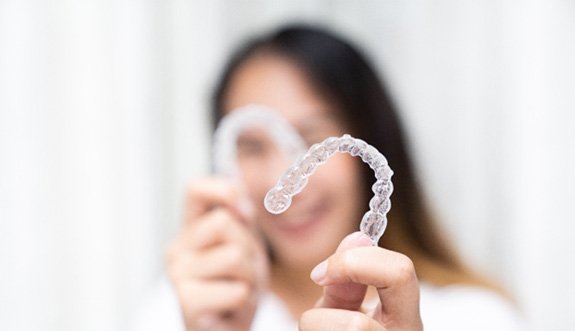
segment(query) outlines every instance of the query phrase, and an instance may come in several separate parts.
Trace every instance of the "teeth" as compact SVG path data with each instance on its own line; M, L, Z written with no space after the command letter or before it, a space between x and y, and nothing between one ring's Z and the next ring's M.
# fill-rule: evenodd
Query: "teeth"
M393 185L391 181L389 180L380 179L375 182L372 186L372 190L376 195L383 196L390 196L393 190Z
M332 155L337 151L338 151L339 142L339 138L335 137L329 137L323 141L322 145L324 145L328 153L328 157Z
M353 138L349 135L345 135L340 138L338 150L341 152L345 152L350 153L353 148L355 147L355 143L354 138Z
M393 171L386 165L383 166L375 170L375 175L378 180L382 179L385 180L390 180L391 176L393 175Z
M314 172L321 162L321 159L317 157L317 156L313 154L307 153L302 159L298 165L296 165L300 168L301 174L302 176L307 178L308 177Z
M389 211L391 207L391 203L390 199L386 198L383 196L375 195L370 201L369 205L371 210L380 213L384 215Z
M307 183L308 178L303 176L300 167L291 167L280 179L279 184L286 193L293 196L299 193L304 188Z
M352 148L351 147L350 154L353 156L357 156L364 151L365 151L368 145L365 141L358 139L356 139L355 144Z
M359 155L364 162L368 164L370 164L377 158L379 153L376 148L375 148L369 144L364 150L360 151Z
M326 144L315 144L311 146L308 152L308 155L314 155L318 163L323 163L334 153L330 153L328 149L325 145Z
M370 210L364 214L360 226L360 230L369 236L375 246L383 234L387 225L386 213L391 209L390 196L393 190L391 179L393 172L389 166L386 159L378 150L361 139L356 139L345 133L341 138L330 137L321 142L312 146L304 156L297 161L295 166L289 169L280 179L274 188L269 191L265 198L264 203L267 210L275 214L279 214L289 208L293 196L301 192L307 183L308 177L312 175L318 166L326 162L328 158L336 152L348 153L354 156L358 156L374 170L377 181L373 184L372 190L376 195L369 201Z
M274 188L268 192L264 200L264 204L266 209L270 212L275 214L279 214L283 212L288 209L291 204L292 198L288 193L284 191L280 188Z
M370 210L363 215L362 221L360 225L360 230L371 238L374 245L376 245L380 238L383 234L386 228L387 224L387 219L385 215Z

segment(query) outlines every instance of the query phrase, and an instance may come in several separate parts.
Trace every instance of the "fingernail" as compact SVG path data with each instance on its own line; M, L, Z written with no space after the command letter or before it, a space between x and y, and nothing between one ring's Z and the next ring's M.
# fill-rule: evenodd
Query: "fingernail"
M361 245L362 246L372 246L373 244L373 243L370 237L367 235L361 232L360 231L360 235L357 238L357 243Z
M363 232L357 231L350 234L348 235L348 239L351 240L355 241L358 240L364 236L366 236Z
M310 278L315 282L321 285L320 282L326 277L328 262L329 261L325 260L324 261L317 265L312 271L310 275Z
M371 238L367 235L364 233L360 231L356 231L348 236L347 240L353 241L354 243L363 244L367 244L367 243L371 244Z
M358 231L351 234L344 238L338 247L337 250L339 252L355 247L367 246L371 246L372 244L371 239L365 234L359 231Z

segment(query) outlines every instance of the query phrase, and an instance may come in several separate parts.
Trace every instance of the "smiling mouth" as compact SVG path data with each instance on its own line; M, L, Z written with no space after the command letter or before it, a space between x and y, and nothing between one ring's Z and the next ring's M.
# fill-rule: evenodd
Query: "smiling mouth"
M274 220L274 227L282 232L294 235L302 235L309 232L318 224L322 222L327 211L327 204L324 202L320 202L307 207L301 207L291 213L289 211L279 217L278 219Z

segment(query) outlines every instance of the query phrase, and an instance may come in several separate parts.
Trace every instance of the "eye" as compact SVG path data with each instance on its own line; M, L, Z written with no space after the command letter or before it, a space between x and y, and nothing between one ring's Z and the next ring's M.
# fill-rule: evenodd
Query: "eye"
M239 158L245 158L262 157L266 156L269 152L270 147L269 143L264 140L253 137L239 137L237 144L237 154Z
M345 133L342 127L336 119L332 118L327 118L322 116L311 120L305 123L301 126L299 130L300 134L306 143L310 146L316 143L320 143L325 139L332 136L339 136Z
M217 173L234 176L240 176L240 167L244 168L248 166L252 169L259 169L280 157L283 158L294 159L305 150L305 144L294 128L278 114L266 107L255 105L247 105L227 114L218 125L214 133L214 146L213 150L214 170Z

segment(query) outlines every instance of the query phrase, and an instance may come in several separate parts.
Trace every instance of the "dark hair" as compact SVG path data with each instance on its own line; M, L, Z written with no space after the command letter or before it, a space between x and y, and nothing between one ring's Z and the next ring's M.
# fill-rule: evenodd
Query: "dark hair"
M223 116L223 105L231 78L242 64L257 54L269 54L283 57L293 62L305 72L313 84L335 107L352 135L362 139L375 147L385 155L394 173L394 192L392 198L393 207L389 216L388 231L380 244L387 248L402 252L411 257L423 278L453 278L442 275L435 277L426 277L418 269L428 270L432 274L443 274L442 270L466 276L466 270L437 230L418 184L414 166L408 153L408 144L394 104L384 85L366 59L354 46L322 28L300 25L289 25L271 34L254 40L248 43L236 53L226 67L213 96L214 118L216 122ZM363 174L365 195L366 199L371 196L371 186L374 181L373 172L366 166ZM439 279L431 279L432 282L441 283ZM462 279L468 277L456 277Z

